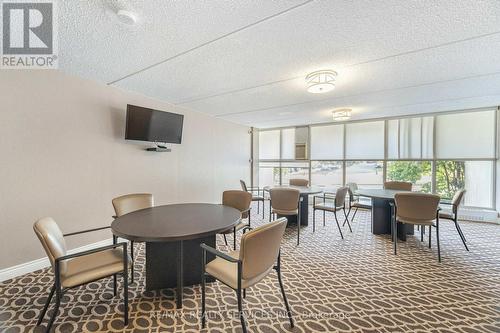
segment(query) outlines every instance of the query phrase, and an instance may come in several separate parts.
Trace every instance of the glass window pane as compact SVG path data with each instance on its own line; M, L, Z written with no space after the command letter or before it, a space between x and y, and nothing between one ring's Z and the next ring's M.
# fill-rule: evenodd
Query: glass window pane
M494 144L495 138L495 110L485 111L442 115L436 116L436 150L437 158L443 159L464 158L495 158Z
M342 167L343 163L340 161L315 161L311 163L311 181L312 185L324 187L328 188L342 186L342 181L343 174Z
M283 129L282 132L282 149L281 154L282 154L281 158L284 159L295 159L295 128L291 128L287 129Z
M491 161L438 161L436 169L436 181L437 193L444 198L451 199L456 191L463 188L467 191L464 197L464 205L480 207L491 208L492 204L493 184L493 169L494 163Z
M282 181L282 185L288 185L290 179L296 179L294 178L305 179L309 179L309 163L298 163L288 162L286 163L282 163L281 172Z
M398 181L411 182L413 185L413 190L429 193L431 192L432 174L431 165L431 161L391 161L387 163L387 180L394 181Z
M311 127L311 159L343 159L343 137L344 125L330 125L328 126L317 126Z
M352 182L357 184L359 188L369 189L370 188L383 188L383 161L346 161L346 184Z
M346 159L375 159L384 158L384 121L379 121L375 122L369 122L346 124Z
M270 186L275 185L279 185L280 170L278 162L260 162L259 165L259 180L258 178L259 187Z
M270 131L259 131L259 159L280 159L280 130L272 130Z

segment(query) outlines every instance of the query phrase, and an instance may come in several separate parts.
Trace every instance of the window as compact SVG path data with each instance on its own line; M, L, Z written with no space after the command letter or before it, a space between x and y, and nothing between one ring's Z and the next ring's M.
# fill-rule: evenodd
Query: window
M280 159L280 130L270 130L268 131L259 131L259 159Z
M359 188L383 188L383 161L346 161L346 184L352 182L357 184Z
M344 125L330 125L328 126L316 126L311 128L311 159L316 160L328 160L343 159Z
M286 163L282 163L281 168L281 185L285 185L289 184L289 180L298 178L303 179L309 179L309 162L303 163L288 162Z
M279 185L280 181L280 169L279 162L259 162L259 187L270 186L275 185Z
M436 158L440 159L469 158L495 158L495 110L483 111L464 113L441 115L436 116Z
M438 161L436 164L436 193L445 198L451 199L456 191L465 188L467 192L464 197L464 205L468 206L481 207L487 208L492 207L493 201L492 195L493 191L493 175L494 161Z
M394 181L412 182L414 191L420 191L428 193L432 193L431 183L432 185L432 169L430 161L387 161L387 180Z
M432 158L433 156L433 129L434 125L433 117L420 117L418 118L407 118L391 120L388 121L388 131L387 135L388 139L388 159L413 159Z
M346 159L384 159L384 121L378 121L376 122L372 122L352 123L346 125Z
M339 161L312 161L311 164L311 184L314 185L329 188L335 187L342 186L343 182L343 162Z

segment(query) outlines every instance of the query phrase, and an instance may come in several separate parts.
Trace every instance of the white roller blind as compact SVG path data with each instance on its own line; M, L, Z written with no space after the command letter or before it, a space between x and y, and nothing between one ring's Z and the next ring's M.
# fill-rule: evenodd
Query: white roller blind
M346 125L346 159L384 159L384 121L353 123Z
M336 159L343 159L343 149L344 125L330 125L328 126L319 126L311 127L311 159L315 160Z
M388 159L410 159L433 158L433 117L419 117L417 118L406 118L388 121Z
M282 145L281 158L284 159L295 159L295 128L291 128L287 129L283 129L282 132Z
M259 159L280 159L280 130L271 130L269 131L263 131L259 132Z
M436 117L436 157L442 159L465 158L495 158L495 110L489 110L487 111L480 111L476 112L441 115Z
M390 120L388 121L387 142L388 147L387 148L388 154L388 158L391 159L398 159L399 157L399 120L395 119L396 120Z

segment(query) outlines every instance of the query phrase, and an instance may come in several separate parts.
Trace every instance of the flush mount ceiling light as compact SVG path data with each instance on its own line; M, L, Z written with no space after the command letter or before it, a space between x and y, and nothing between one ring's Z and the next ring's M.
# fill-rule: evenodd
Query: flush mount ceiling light
M116 14L117 16L119 21L124 24L129 25L131 26L136 24L137 20L137 16L134 12L126 10L120 9Z
M335 88L335 81L337 76L337 72L330 70L320 70L311 73L306 76L307 91L311 93L325 93L331 91Z
M351 109L340 109L338 110L332 111L333 119L335 121L345 121L351 118Z

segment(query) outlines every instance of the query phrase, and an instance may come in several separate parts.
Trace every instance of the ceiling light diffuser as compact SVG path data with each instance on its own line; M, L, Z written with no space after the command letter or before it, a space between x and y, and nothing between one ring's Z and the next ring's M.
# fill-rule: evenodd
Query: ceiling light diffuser
M351 117L351 109L340 109L332 112L334 122L335 121L345 121L350 119Z
M337 76L337 72L330 70L320 70L311 73L306 76L307 91L311 93L325 93L331 91L335 88L335 81Z

